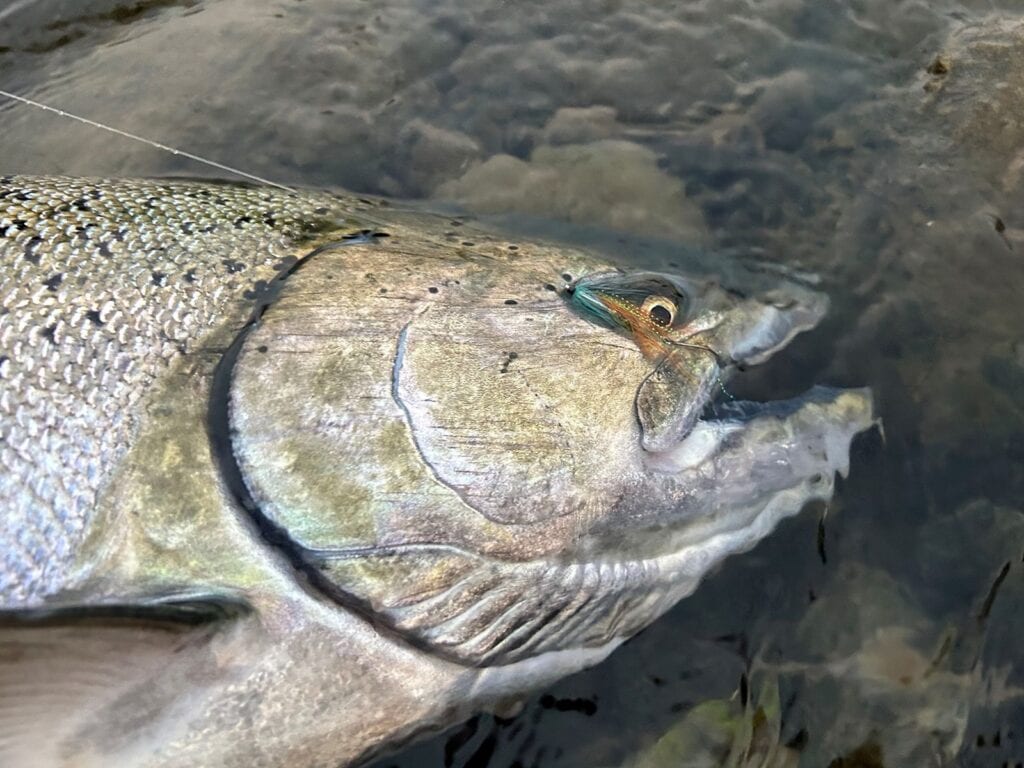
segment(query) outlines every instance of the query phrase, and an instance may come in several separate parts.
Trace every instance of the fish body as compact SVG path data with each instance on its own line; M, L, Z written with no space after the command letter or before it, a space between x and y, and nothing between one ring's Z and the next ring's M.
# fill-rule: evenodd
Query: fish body
M0 381L3 387L0 426L0 494L7 512L0 520L0 607L34 604L68 585L68 571L97 514L100 492L138 433L142 399L164 373L208 344L224 343L250 318L254 297L292 264L329 214L344 216L335 199L226 185L213 189L172 182L125 182L109 186L76 179L7 179L0 188L0 258L4 267L0 280ZM223 244L211 252L208 242Z
M547 243L512 243L496 234L342 195L184 181L127 181L13 177L0 180L0 551L0 764L36 766L349 765L596 662L695 588L703 575L728 555L748 549L809 500L831 497L834 473L847 471L849 440L874 421L868 392L818 389L785 404L730 404L724 417L703 417L714 383L735 365L765 359L823 316L825 299L807 287L750 274L728 291L715 278L620 271L604 257ZM665 313L646 302L653 284L676 291L676 315L660 334L714 349L683 358L667 377L634 331L624 336L586 316L560 283L587 287L587 278L661 320Z

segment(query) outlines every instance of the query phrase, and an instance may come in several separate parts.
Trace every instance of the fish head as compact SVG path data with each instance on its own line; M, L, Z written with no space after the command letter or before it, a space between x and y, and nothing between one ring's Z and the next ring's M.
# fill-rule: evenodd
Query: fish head
M466 666L499 667L567 654L559 673L592 662L662 614L726 557L751 547L810 500L830 498L835 473L847 470L849 441L874 421L867 391L820 389L782 404L722 403L720 383L737 364L761 362L823 316L827 302L817 291L778 277L767 290L705 276L624 271L593 255L540 245L509 249L495 240L452 252L399 235L322 254L300 269L246 337L233 364L230 395L231 451L246 492L245 506L322 592L418 647ZM602 292L651 315L649 296L666 294L676 307L663 335L671 355L654 355L644 335L586 304L587 293Z

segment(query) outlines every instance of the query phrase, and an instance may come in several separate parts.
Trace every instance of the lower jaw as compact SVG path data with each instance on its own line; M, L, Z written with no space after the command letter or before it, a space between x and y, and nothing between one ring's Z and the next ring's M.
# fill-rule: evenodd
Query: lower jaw
M836 473L846 476L849 466L849 445L854 436L875 424L870 393L865 390L838 390L819 387L791 400L762 403L732 401L715 407L718 418L701 419L678 446L658 454L644 454L648 471L676 490L668 491L659 522L644 530L634 530L629 546L618 547L619 553L629 553L632 560L654 561L671 570L691 573L704 559L721 559L731 553L750 548L773 529L779 520L799 512L810 501L831 499ZM679 507L671 504L672 497L681 499Z

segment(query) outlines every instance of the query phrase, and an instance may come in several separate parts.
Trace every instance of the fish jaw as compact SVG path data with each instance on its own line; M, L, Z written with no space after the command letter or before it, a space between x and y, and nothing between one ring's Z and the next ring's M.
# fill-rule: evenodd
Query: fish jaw
M630 541L631 552L645 552L663 564L668 582L700 575L696 565L747 550L764 538L782 518L795 514L812 501L829 501L833 495L835 477L849 474L849 444L859 434L878 424L870 390L817 387L796 398L768 403L728 402L701 419L682 442L670 450L644 456L650 470L663 476L661 511L649 516L627 504L636 525ZM621 548L620 540L606 540L600 548L614 552Z

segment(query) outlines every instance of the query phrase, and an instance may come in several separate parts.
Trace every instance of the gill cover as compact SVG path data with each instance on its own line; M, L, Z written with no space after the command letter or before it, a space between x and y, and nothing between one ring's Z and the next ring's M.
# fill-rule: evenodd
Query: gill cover
M620 476L628 467L608 459L636 454L637 432L632 406L637 386L651 368L634 346L568 311L564 297L546 287L562 271L581 267L575 258L552 264L526 252L533 265L505 264L479 243L480 255L440 259L435 245L396 236L379 245L356 245L318 255L293 276L244 341L232 371L229 399L232 456L249 497L246 505L318 588L434 651L470 664L506 663L548 650L607 642L608 600L623 599L614 584L637 578L628 566L610 566L601 573L563 567L575 542L594 520L605 519L621 491ZM570 385L577 374L599 378L607 412L594 419L593 390Z

